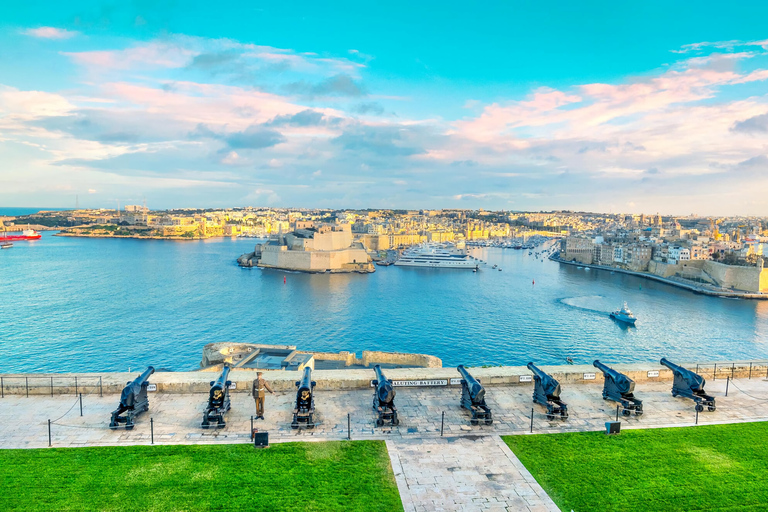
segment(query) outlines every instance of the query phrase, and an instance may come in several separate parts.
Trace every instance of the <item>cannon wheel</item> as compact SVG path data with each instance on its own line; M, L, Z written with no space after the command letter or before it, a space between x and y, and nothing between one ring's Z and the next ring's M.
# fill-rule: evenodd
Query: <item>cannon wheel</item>
M547 419L548 420L550 420L551 421L555 419L555 415L553 414L548 414L546 415Z
M470 422L470 424L474 426L474 425L478 425L479 421L476 419L471 419Z
M716 410L716 406L708 406L708 411L712 412Z
M631 414L631 410L627 409L623 409L622 411L622 415L625 416L630 416Z
M486 425L491 425L493 422L492 418L485 421Z
M695 406L695 410L698 412L702 412L704 410L704 406L700 404L698 404Z
M379 427L383 426L384 422L383 419L379 418L376 421L376 426Z
M400 424L399 419L395 418L392 421L392 425L394 426L398 426Z
M643 414L643 411L641 410L637 410L636 409L635 413L638 417L639 416Z

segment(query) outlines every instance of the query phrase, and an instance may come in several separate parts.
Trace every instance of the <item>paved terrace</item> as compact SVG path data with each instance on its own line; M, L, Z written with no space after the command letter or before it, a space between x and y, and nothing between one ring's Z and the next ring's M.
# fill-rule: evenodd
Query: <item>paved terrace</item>
M343 390L343 381L318 383L315 398L317 427L311 430L292 430L290 424L295 392L286 390L296 376L267 375L282 390L266 397L266 421L255 420L255 427L270 433L270 442L346 439L386 439L397 482L406 511L442 510L557 510L556 506L499 438L501 434L527 434L531 429L531 408L534 433L603 430L605 422L616 418L616 403L602 400L600 371L594 380L583 380L578 372L589 368L571 368L571 376L557 375L563 386L562 398L569 404L570 419L547 421L542 407L531 404L532 383L486 385L486 399L494 414L493 426L471 426L469 413L459 407L460 386L418 387L397 387L396 402L401 422L398 427L375 428L371 405L373 392L369 386ZM43 448L48 446L48 419L52 420L51 441L54 447L68 447L151 444L150 417L154 425L154 444L248 443L254 403L241 384L232 395L232 406L225 429L205 430L199 427L208 392L186 392L178 385L150 394L150 410L137 418L133 431L108 429L109 416L119 401L119 394L106 392L100 397L98 385L84 387L82 416L75 390L56 385L53 392L66 391L70 394L6 394L0 401L4 412L0 421L0 448ZM712 381L712 366L705 389L717 398L717 411L699 413L699 424L768 421L768 380L761 371L750 379L728 366L738 378L729 382L727 398L725 377ZM670 397L671 382L662 373L658 378L638 380L636 395L644 401L644 416L620 417L624 429L695 425L696 417L692 400ZM419 376L456 376L449 369L436 369ZM156 381L184 381L180 375L158 373ZM196 375L193 380L211 380L215 374ZM405 377L392 369L387 376L396 379ZM475 375L500 369L477 369ZM77 390L83 392L82 376ZM319 381L322 371L314 372Z
M606 421L616 418L616 403L601 399L602 384L595 382L590 384L564 384L561 398L568 403L570 418L566 421L546 419L543 407L532 404L532 384L487 386L486 399L494 414L494 425L470 426L469 413L459 407L460 386L397 388L396 402L401 422L398 427L375 428L374 421L376 416L372 410L372 389L336 390L316 390L315 397L317 427L313 429L292 430L290 424L295 392L280 391L266 398L266 420L255 420L255 426L270 433L272 442L317 439L360 439L440 438L442 428L444 436L502 434L518 434L530 431L532 407L534 432L556 432L602 430ZM154 443L159 444L183 444L248 441L252 416L255 411L253 399L244 392L231 394L232 410L227 415L227 426L223 429L205 430L199 427L208 396L202 393L149 393L149 411L138 417L134 430L110 430L107 425L120 397L116 394L98 395L98 388L92 388L83 395L83 415L80 416L79 399L74 395L7 395L0 399L4 412L0 421L0 448L35 448L48 446L48 419L52 420L52 446L149 444L150 440L150 418L154 419ZM761 378L738 378L730 382L728 396L725 396L726 380L707 381L706 390L717 398L717 411L700 413L698 421L702 424L768 420L768 380ZM644 400L644 416L621 417L624 428L643 428L695 424L696 418L692 400L670 397L671 382L648 382L636 385L635 394Z

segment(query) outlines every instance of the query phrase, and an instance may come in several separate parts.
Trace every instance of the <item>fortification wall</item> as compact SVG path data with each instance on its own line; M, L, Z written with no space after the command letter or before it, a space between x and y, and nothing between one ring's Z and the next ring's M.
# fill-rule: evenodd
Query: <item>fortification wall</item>
M704 270L707 273L718 282L719 286L756 293L760 291L760 270L756 267L748 267L727 265L712 261L705 261Z
M133 373L28 374L2 374L2 394L31 395L74 394L76 384L80 393L119 394L125 384L138 375L138 371ZM212 372L157 372L148 380L157 387L157 392L172 393L207 393L212 379ZM326 390L370 389L370 381L375 377L372 369L355 370L317 370L312 373L313 380L317 381L317 389ZM708 380L724 380L728 377L743 378L768 378L768 362L757 363L718 363L715 374L715 363L700 364L698 372ZM531 377L531 373L525 366L508 367L469 368L470 372L485 385L531 385L530 381L521 381L520 377ZM540 366L542 370L552 375L564 385L575 384L603 384L603 374L591 365L568 365L564 366ZM674 380L672 371L659 364L617 364L611 366L618 371L624 373L637 383ZM411 368L385 370L386 377L393 380L447 380L461 377L456 368ZM301 372L291 371L265 371L265 377L276 391L295 391L295 381L300 378ZM235 392L247 393L255 375L253 371L236 369L230 373L230 380L236 384ZM696 364L685 364L687 368L695 370Z

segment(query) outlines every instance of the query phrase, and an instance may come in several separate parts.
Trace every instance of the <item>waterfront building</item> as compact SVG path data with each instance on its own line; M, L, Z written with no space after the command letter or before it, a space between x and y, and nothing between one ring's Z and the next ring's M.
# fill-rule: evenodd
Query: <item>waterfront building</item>
M245 254L238 259L240 265L308 272L355 272L364 273L373 272L375 268L370 257L361 243L353 242L350 223L340 225L322 225L318 227L307 227L295 230L285 235L280 233L263 244L257 244L253 253Z

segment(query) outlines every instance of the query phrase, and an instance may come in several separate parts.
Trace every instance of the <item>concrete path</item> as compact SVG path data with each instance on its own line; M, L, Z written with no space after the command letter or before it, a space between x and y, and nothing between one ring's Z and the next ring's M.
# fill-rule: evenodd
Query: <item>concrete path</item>
M498 435L485 436L449 437L429 439L393 439L387 441L387 446L403 504L405 512L454 511L555 511L559 509Z

